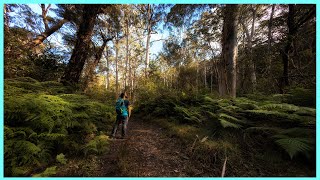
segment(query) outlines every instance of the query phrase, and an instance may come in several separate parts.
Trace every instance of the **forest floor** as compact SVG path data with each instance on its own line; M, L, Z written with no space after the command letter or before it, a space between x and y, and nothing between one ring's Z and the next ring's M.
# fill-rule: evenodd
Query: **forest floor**
M153 123L149 121L144 121L136 116L129 120L127 136L124 140L120 138L120 131L117 132L117 138L110 140L109 148L106 152L98 156L90 156L84 159L81 156L76 159L69 159L67 164L59 168L56 176L61 177L149 177L215 177L220 176L223 164L218 163L214 165L197 158L190 151L192 144L183 143L180 139L169 134L167 129L160 127L157 123ZM240 174L244 176L286 176L291 175L290 172L295 172L294 176L313 176L314 171L308 172L308 168L297 166L290 164L286 165L288 169L284 170L282 166L278 168L270 168L269 166L258 163L256 169L248 168L246 173L243 169L233 165L235 169L226 169L227 174L231 176L236 176ZM259 169L260 166L265 168L267 169ZM260 171L262 172L255 172L255 170Z
M143 177L174 177L178 176L182 177L194 175L198 176L203 173L200 169L202 169L201 167L197 167L186 155L186 149L179 140L173 137L168 137L164 131L165 130L154 124L149 123L136 119L131 119L128 124L128 135L126 139L114 139L112 142L109 153L104 156L101 166L102 167L101 176L108 176Z

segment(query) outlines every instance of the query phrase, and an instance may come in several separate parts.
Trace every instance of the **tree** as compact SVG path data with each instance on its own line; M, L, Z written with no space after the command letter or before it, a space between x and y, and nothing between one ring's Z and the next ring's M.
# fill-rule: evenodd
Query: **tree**
M236 97L236 77L237 55L237 27L238 9L238 5L231 5L227 4L224 9L224 14L223 18L224 18L222 34L222 55L221 60L219 64L219 74L218 78L219 88L219 92L220 96L227 96Z
M82 18L82 22L77 33L77 38L75 46L73 52L66 70L62 79L63 82L78 83L84 65L87 59L88 55L87 50L90 46L92 33L93 33L93 29L96 21L96 17L97 15L101 10L101 6L99 5L84 5L83 10L84 12Z
M294 40L295 36L300 28L302 26L307 22L314 17L315 17L316 9L314 5L311 5L311 9L310 7L306 12L300 13L301 15L297 17L296 10L296 5L290 4L288 5L289 9L287 20L287 24L288 28L287 33L287 38L285 46L281 53L282 55L283 68L283 72L281 80L281 87L280 91L284 92L283 91L283 87L289 86L289 65L290 53L292 50L292 44Z
M47 13L51 6L51 4L49 4L46 8L44 4L41 4L42 13L42 17L45 28L45 31L35 37L32 41L32 46L34 47L40 44L51 35L57 31L66 23L72 20L74 20L76 15L80 15L78 8L82 7L80 6L82 5L60 5L58 10L56 10L57 14L63 17L60 21L59 19L56 23L51 17L48 17ZM54 23L50 28L49 26L49 20L54 22Z

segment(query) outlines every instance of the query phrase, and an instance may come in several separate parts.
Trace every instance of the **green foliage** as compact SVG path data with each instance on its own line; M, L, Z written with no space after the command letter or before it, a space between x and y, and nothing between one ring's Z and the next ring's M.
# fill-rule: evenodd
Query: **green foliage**
M57 162L61 163L62 164L66 164L67 163L67 159L66 159L64 154L62 153L61 153L57 155L56 158Z
M291 113L295 112L300 108L296 106L291 104L268 104L266 105L260 106L260 109L267 110L281 111Z
M287 136L280 136L278 135L273 137L278 138L275 142L280 146L288 153L291 158L291 159L296 155L299 153L303 153L304 154L308 157L310 157L309 153L313 150L314 144L314 140L309 138L295 138Z
M295 88L291 89L290 89L289 93L288 91L289 96L286 101L287 103L294 104L300 106L315 107L316 105L316 93L315 89L314 89Z
M142 106L144 113L155 115L169 120L162 119L157 123L161 124L173 134L187 142L194 142L192 135L203 133L203 136L208 136L208 143L215 139L220 139L228 144L236 144L253 153L257 153L267 149L269 153L278 153L283 149L293 160L299 153L311 158L315 148L315 144L310 142L315 142L315 109L307 107L302 107L284 102L286 96L276 98L272 96L254 95L232 99L219 99L209 96L194 96L193 99L187 95L180 96L179 94L175 96L169 95L168 96L162 95L155 97ZM166 114L171 114L170 118L166 118ZM224 150L216 148L215 151L222 151ZM237 149L237 147L229 147L232 149ZM284 157L280 153L279 158ZM185 128L190 125L192 128ZM188 129L194 129L189 132ZM208 149L204 150L208 153ZM199 147L204 146L205 143Z
M18 78L14 79L9 79L5 81L4 124L4 135L5 143L4 147L5 165L5 176L27 176L32 169L46 166L56 158L60 163L64 163L64 159L61 155L72 155L84 153L81 147L85 146L84 138L89 134L93 134L110 131L115 118L115 116L113 104L105 104L92 100L85 95L75 94L61 94L57 91L52 91L53 88L63 88L62 84L55 82L39 82L30 78ZM103 136L98 136L95 148L100 152L108 145L102 141Z
M222 113L221 113L217 116L220 118L218 118L221 124L224 128L230 127L234 128L238 128L237 129L242 127L243 126L237 123L239 123L244 122L236 118L226 114Z
M35 35L33 33L23 28L13 27L9 31L5 31L4 46L5 44L4 68L5 78L9 78L24 77L28 76L40 81L57 80L62 74L66 66L66 65L63 61L64 57L58 53L52 53L53 48L46 48L42 45L31 47L30 41L29 37L33 37ZM54 52L57 52L56 48Z
M99 135L92 140L88 142L88 143L84 145L83 150L85 156L92 154L100 154L104 152L108 149L109 140L108 136L104 135Z
M47 169L43 172L38 174L33 175L33 177L49 177L55 175L57 173L56 169L57 167L56 166L52 166L52 167L45 168Z

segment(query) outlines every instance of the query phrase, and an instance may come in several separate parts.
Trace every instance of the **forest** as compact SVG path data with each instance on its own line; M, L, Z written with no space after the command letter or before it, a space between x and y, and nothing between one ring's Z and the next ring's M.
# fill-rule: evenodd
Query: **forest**
M3 128L4 154L4 177L316 177L316 4L4 4L3 11L4 63L4 111ZM116 120L116 101L123 91L128 97L132 110L128 123L128 134L125 139L111 138L111 132Z

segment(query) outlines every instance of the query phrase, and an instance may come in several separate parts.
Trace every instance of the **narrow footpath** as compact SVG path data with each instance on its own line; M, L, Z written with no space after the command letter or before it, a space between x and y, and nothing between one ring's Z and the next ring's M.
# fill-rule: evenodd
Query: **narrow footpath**
M137 119L130 119L128 127L128 135L126 139L114 139L111 144L109 153L103 156L101 160L101 176L108 177L174 177L198 176L204 172L202 172L197 170L191 161L185 153L186 150L177 139L166 136L163 129L153 124L147 123ZM120 132L118 132L118 136L120 136Z

